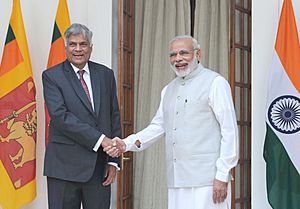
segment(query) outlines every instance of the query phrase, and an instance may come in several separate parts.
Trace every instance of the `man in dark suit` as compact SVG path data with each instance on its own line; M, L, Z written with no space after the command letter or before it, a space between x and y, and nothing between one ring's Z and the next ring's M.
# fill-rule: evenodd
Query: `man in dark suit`
M121 136L120 117L118 105L114 75L112 70L102 65L89 61L92 50L92 33L86 26L79 24L72 24L66 31L64 35L67 60L62 63L43 72L43 80L44 96L51 119L49 127L49 142L46 149L44 168L44 173L47 177L48 191L48 199L49 209L79 209L82 202L83 209L108 209L110 205L110 186L114 181L119 164L119 158L110 158L103 150L103 148L112 144L111 137Z

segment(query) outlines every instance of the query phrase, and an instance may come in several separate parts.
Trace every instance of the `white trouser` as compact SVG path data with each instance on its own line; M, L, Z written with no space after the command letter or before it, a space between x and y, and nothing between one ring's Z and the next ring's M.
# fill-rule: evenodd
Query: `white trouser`
M213 202L213 187L211 186L200 187L188 188L169 188L168 191L168 209L230 209L231 207L231 188L230 183L229 181L228 188L227 197L223 203L215 204Z

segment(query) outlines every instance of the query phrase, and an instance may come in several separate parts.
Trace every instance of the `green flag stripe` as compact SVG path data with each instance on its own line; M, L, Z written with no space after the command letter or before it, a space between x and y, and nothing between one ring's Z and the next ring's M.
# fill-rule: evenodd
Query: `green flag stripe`
M57 39L61 37L61 34L57 25L55 21L53 35L52 39L52 43L56 41Z
M266 171L267 183L268 199L271 206L275 209L300 209L300 175L291 161L284 147L281 142L271 128L267 125L267 130L265 142L264 147L264 158L266 162Z
M15 36L12 29L10 25L8 26L8 30L6 38L5 44L7 44L12 41L15 40Z

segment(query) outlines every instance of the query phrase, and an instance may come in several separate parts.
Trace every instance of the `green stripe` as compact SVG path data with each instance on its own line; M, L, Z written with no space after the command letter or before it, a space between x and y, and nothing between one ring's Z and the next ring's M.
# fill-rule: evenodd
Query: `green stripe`
M9 25L7 34L5 44L7 44L12 41L15 40L15 36L10 25Z
M281 142L271 128L267 125L267 130L265 142L264 147L264 158L266 162L266 171L267 183L268 199L271 206L275 209L300 209L300 176L290 159L286 151Z
M56 41L57 39L61 37L61 34L57 25L55 21L54 28L52 39L52 43Z

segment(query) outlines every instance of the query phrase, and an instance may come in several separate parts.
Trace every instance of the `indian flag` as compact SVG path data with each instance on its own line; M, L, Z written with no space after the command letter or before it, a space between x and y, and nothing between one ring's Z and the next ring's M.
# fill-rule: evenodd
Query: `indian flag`
M66 30L70 25L70 21L67 3L66 0L59 0L59 2L55 20L52 38L52 40L50 52L48 60L47 69L58 64L62 62L66 59L66 55L64 45L64 41L63 37L64 33ZM50 120L50 117L47 110L47 108L45 105L45 118L46 120L45 125L46 123L45 131L46 145L48 142L48 128Z
M300 48L296 23L291 0L285 0L282 7L278 28L272 67L270 73L269 89L267 101L266 122L266 137L264 147L264 158L266 162L266 169L268 200L273 209L300 209L300 115Z
M31 65L19 0L13 0L13 7L6 38L0 69L0 148L0 208L5 209L17 209L30 202L36 197L36 138L37 120L35 94L35 86L33 81Z

